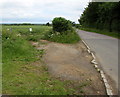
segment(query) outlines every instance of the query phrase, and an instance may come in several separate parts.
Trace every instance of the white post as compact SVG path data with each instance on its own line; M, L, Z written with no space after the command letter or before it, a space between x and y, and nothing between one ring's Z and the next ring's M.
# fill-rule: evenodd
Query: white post
M32 28L29 28L29 31L32 32Z

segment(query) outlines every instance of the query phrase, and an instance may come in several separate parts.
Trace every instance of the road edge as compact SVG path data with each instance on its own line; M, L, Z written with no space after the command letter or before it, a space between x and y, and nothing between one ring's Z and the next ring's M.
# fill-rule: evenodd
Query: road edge
M85 41L81 39L83 43L87 48L88 53L91 54L92 58L93 58L91 62L93 65L94 63L94 67L97 71L98 72L99 72L104 83L104 84L106 91L107 95L110 97L113 95L112 88L109 84L107 80L104 72L103 73L103 69L102 71L98 66L98 62L97 64L96 58L94 54L91 50L90 48Z

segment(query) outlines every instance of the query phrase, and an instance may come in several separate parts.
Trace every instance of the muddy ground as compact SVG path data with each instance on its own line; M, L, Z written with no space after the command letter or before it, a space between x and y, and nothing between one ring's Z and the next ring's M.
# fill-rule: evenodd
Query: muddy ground
M38 43L32 42L33 45L37 47L37 49L44 49L45 51L45 53L43 57L43 61L47 64L48 68L48 70L52 76L65 80L72 80L74 83L74 81L78 83L78 87L80 83L87 83L85 87L84 88L85 94L90 95L106 95L105 88L102 80L99 73L97 72L93 66L94 65L90 63L92 59L91 55L89 54L88 53L86 48L82 42L80 42L76 44L62 44L58 43L50 42L43 40L41 40L40 43Z

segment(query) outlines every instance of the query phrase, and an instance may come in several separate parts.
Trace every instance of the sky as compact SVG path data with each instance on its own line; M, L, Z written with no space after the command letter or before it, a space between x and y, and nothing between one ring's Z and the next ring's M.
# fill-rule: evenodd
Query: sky
M78 20L86 7L87 7L89 0L57 0L0 0L0 14L3 14L0 17L0 23L45 23L50 22L56 17L63 17L74 22L78 23Z

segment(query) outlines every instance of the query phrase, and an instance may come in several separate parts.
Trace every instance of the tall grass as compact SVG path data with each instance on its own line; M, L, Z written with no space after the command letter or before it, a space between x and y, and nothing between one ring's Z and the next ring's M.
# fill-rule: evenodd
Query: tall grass
M31 26L3 26L2 37L2 43L3 43L2 47L3 51L2 53L3 57L3 72L2 81L3 79L2 86L3 91L2 89L3 94L12 95L62 95L73 94L75 90L75 89L67 87L67 84L71 84L69 82L61 81L57 79L50 76L47 70L47 69L46 65L41 62L41 56L43 55L44 51L45 50L37 50L30 44L29 40L32 40L34 36L35 37L39 36L36 41L43 37L45 33L46 33L51 29L50 27L42 26L32 26L33 32L29 32L28 28L31 27ZM7 30L8 28L12 28L12 30Z
M80 37L79 36L75 31L76 30L71 30L73 31L69 30L67 31L62 33L61 35L59 32L53 32L52 30L46 33L45 34L43 38L44 39L55 42L62 43L66 43L71 44L76 43L80 41Z

